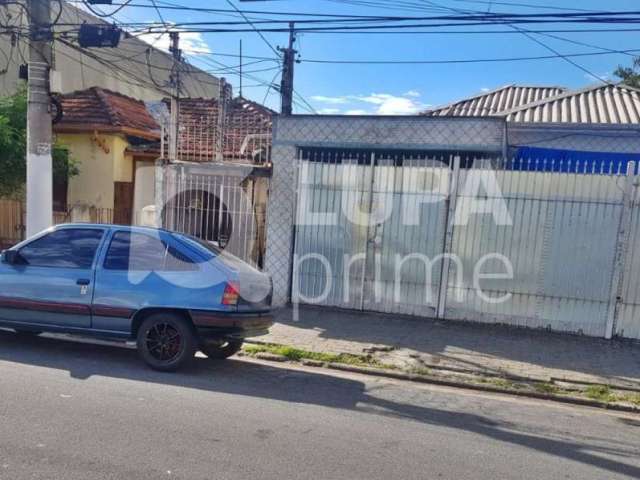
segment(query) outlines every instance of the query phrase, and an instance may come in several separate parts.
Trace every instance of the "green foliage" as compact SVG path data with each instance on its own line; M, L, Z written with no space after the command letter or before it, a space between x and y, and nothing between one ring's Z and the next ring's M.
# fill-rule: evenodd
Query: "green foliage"
M640 57L636 57L633 62L632 67L627 67L619 66L614 73L615 76L621 79L621 81L625 84L633 87L640 88Z
M0 99L0 196L10 196L18 194L22 189L26 180L27 103L26 89L22 89L14 95ZM64 179L79 174L77 162L69 157L68 150L60 145L55 145L52 151L54 182L59 182Z
M585 395L589 398L600 401L605 402L612 402L616 400L616 396L612 392L610 387L606 385L590 385L585 391Z
M317 352L308 351L286 345L266 344L250 344L243 347L244 352L249 355L253 355L263 352L284 356L291 361L299 361L303 359L313 360L328 363L338 363L359 366L369 366L381 368L393 368L392 366L383 364L374 359L365 356L342 353L338 354Z

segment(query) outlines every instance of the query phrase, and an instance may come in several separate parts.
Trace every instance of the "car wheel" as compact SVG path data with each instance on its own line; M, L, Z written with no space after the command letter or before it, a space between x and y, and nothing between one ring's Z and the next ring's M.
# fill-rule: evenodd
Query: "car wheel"
M15 333L20 336L30 337L37 336L43 333L42 331L32 330L18 329L14 329Z
M197 346L196 338L193 327L180 316L168 313L152 315L144 320L138 331L137 340L138 351L142 358L151 368L162 371L174 371L184 366L193 360Z
M200 351L210 358L215 359L226 359L237 353L241 348L243 344L243 340L229 340L223 339L221 340L211 340L203 341L200 346Z

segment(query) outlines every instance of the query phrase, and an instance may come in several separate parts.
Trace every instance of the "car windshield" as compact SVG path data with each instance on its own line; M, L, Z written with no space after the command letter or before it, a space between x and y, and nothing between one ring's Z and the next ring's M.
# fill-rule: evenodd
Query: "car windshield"
M194 249L200 253L208 260L209 260L221 254L222 250L212 242L200 239L192 235L177 233L172 234L183 242Z

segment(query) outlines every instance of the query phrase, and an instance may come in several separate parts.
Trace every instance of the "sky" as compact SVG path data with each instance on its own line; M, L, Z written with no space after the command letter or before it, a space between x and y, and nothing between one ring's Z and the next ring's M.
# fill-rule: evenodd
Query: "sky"
M319 114L411 114L509 84L562 86L577 88L597 83L599 79L611 80L617 65L631 65L631 54L614 54L572 58L583 70L560 58L512 62L449 64L341 64L307 63L308 60L418 60L487 59L552 55L546 48L519 32L512 33L484 34L441 33L437 34L373 34L305 33L299 35L296 45L302 63L295 65L295 89L298 95L294 113L309 113L310 107ZM432 0L375 1L335 0L272 0L250 1L228 0L158 0L159 5L231 9L230 3L243 10L368 15L435 15L432 4L457 9L471 9L482 12L539 13L558 12L545 6L607 11L640 10L638 0L508 0L494 1ZM239 47L242 39L244 56L275 59L245 66L245 70L261 81L244 78L243 96L279 110L278 92L263 85L279 81L279 71L274 52L256 32L241 33L182 33L181 41L189 62L218 76L223 76L233 85L235 95L239 93L239 76L232 70L221 71L220 64L237 66ZM565 40L538 35L533 36L561 54L594 53L603 49L624 50L640 49L640 31L633 32L585 33L561 33L553 34L570 40L597 45L600 49L571 43ZM183 10L161 10L164 20L173 23L204 21L243 20L234 14L195 13ZM154 9L127 6L116 17L121 22L147 22L160 21ZM287 45L287 33L264 33L266 40L274 47ZM529 28L610 28L612 26L558 24L524 27ZM508 27L474 27L476 32L494 29L513 30ZM168 38L161 38L155 45L165 49L168 45ZM134 0L139 4L148 4L151 0ZM534 5L534 9L513 4Z

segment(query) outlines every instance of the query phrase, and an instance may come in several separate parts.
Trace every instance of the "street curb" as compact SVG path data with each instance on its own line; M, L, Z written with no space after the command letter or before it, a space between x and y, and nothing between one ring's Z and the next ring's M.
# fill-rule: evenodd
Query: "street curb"
M574 405L591 407L614 411L618 411L630 413L640 413L640 407L635 407L630 405L612 404L585 398L550 394L531 391L521 391L483 384L469 383L420 374L415 374L383 369L335 363L328 363L304 359L299 362L293 361L284 356L261 352L252 357L262 360L283 363L297 363L307 366L368 375L426 384L430 384L477 391L510 395L525 398L532 398L540 400L545 400ZM251 358L251 355L243 355Z
M537 392L512 390L495 386L461 382L423 375L389 371L370 367L361 367L342 364L330 363L325 366L330 369L390 378L422 383L461 388L485 392L506 394L523 397L554 401L558 402L590 407L634 413L640 413L640 408L626 405L612 404L584 398L549 394Z

